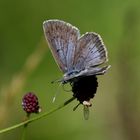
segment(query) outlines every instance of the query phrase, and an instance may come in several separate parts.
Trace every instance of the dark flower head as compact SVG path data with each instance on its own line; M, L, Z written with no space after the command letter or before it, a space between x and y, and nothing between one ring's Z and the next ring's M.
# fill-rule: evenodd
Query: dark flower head
M73 96L82 104L85 105L86 102L87 106L91 106L90 99L91 99L95 96L98 85L97 79L95 75L90 75L92 76L87 76L79 78L75 81L71 83L72 87ZM89 104L89 105L87 104L88 102Z
M25 112L29 114L32 113L39 113L40 111L40 106L39 105L37 96L33 93L32 92L28 92L30 93L25 94L22 100L22 106Z

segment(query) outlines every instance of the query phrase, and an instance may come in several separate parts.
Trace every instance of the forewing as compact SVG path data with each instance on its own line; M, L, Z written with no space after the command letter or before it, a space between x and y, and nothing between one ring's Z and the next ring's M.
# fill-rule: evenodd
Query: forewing
M80 37L78 41L76 51L75 50L74 64L77 70L78 69L83 69L87 68L91 66L97 66L107 61L107 51L103 42L101 38L98 34L91 32L92 33L87 33Z
M77 41L80 35L79 32L79 30L75 27L68 23L63 22L65 21L55 20L48 20L43 23L43 27L46 39L47 40L52 53L55 60L59 67L64 73L68 71L72 68L74 56L75 48L77 44Z

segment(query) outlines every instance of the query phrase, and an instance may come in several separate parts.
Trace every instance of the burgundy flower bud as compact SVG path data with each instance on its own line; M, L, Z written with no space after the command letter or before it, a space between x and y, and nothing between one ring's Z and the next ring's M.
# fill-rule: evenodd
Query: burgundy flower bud
M27 114L34 113L39 113L40 111L40 106L39 105L37 96L33 93L31 92L30 92L25 95L24 96L22 100L22 106L25 112L29 113Z

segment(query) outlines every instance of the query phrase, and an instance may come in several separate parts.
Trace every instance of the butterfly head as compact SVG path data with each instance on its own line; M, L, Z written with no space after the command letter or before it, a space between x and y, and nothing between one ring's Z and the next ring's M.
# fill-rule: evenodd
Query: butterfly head
M81 71L79 70L72 70L64 74L62 81L62 84L65 84L72 81L76 78L76 75Z

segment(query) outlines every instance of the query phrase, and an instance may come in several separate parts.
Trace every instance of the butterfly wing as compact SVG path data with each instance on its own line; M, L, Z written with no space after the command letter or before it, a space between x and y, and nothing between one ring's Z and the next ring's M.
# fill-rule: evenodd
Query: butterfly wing
M86 69L82 70L78 73L74 75L66 76L62 79L58 80L63 83L68 83L66 82L72 81L76 78L87 76L96 75L102 75L106 73L107 71L111 66L109 64L109 66L95 67L90 67Z
M64 73L68 71L72 68L74 56L75 48L77 44L77 41L80 35L79 30L75 27L68 23L63 22L65 21L55 20L48 20L43 23L43 27L46 39L47 40L51 51L55 60L59 67Z
M74 61L76 69L84 69L88 68L92 66L97 66L106 62L107 60L107 52L104 44L101 38L98 34L91 32L92 33L87 33L80 37L78 41L76 51L75 49L75 54Z

